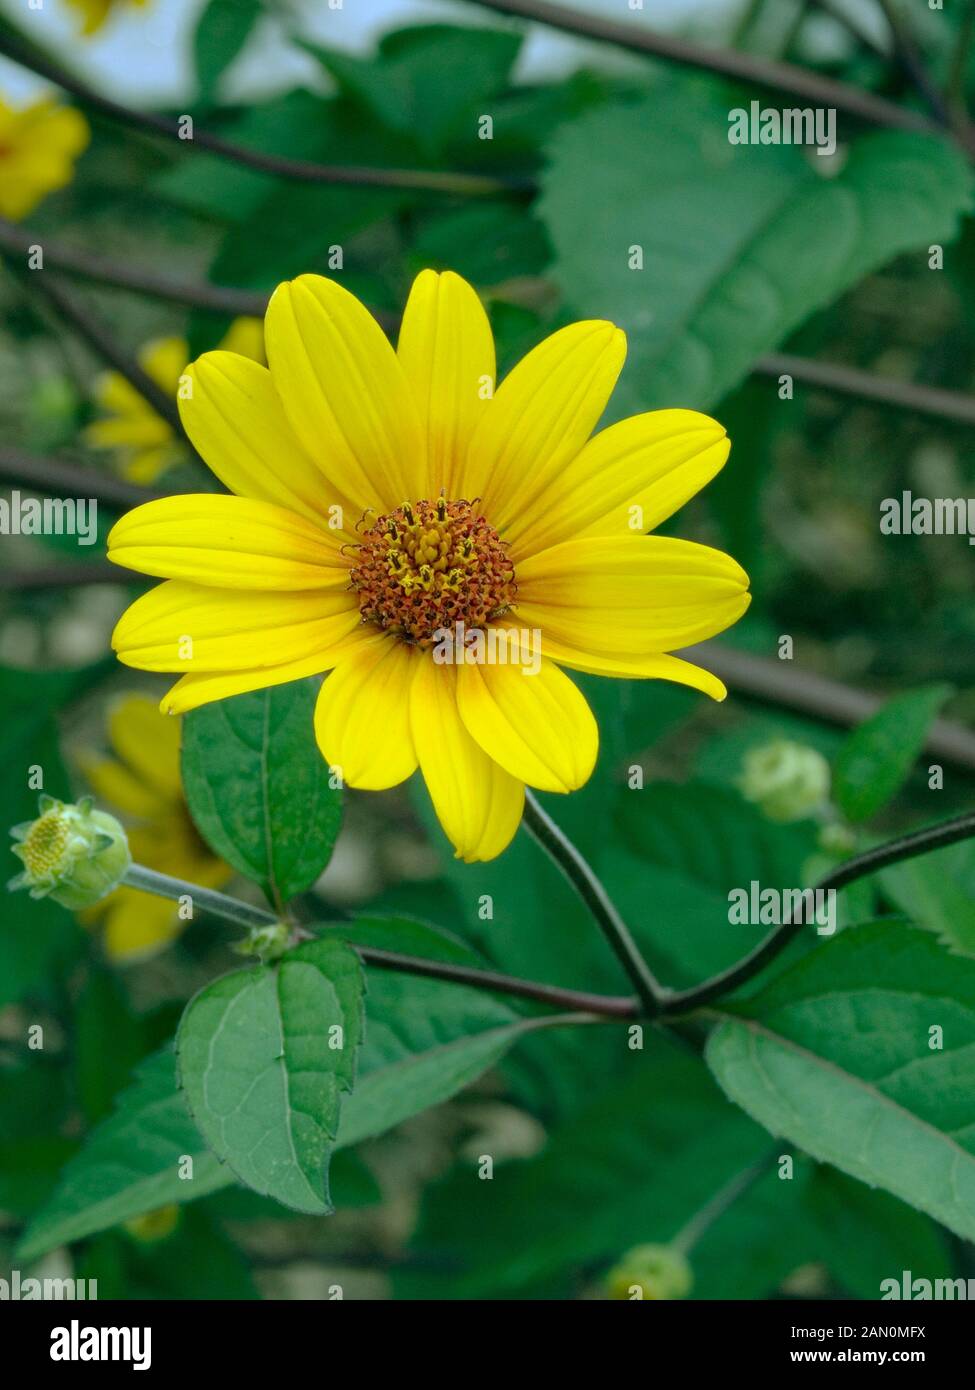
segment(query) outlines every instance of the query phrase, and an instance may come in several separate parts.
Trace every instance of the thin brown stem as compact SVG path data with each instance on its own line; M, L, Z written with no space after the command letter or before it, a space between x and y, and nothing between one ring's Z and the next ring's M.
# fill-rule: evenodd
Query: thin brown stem
M132 267L117 259L107 260L64 246L44 233L33 231L0 218L0 251L12 258L27 257L32 247L41 246L46 266L80 279L104 286L125 290L186 307L200 309L223 315L263 317L269 297L267 293L201 283L184 282L142 267Z
M31 246L42 245L46 263L62 273L105 286L219 314L263 317L269 297L267 292L175 280L147 269L104 260L65 246L35 231L27 230L0 219L0 251L12 257L27 253ZM758 360L751 369L756 373L776 377L786 374L808 385L866 402L960 424L975 424L975 397L963 393L879 376L855 368L786 354L770 354ZM388 332L396 332L399 317L373 309L374 315Z
M891 128L930 131L938 127L923 114L791 64L766 59L736 49L719 50L689 40L651 30L635 20L619 21L542 0L473 0L493 12L543 24L631 51L708 71L751 84L808 99L874 125Z
M681 655L714 671L735 694L777 707L789 708L824 722L842 727L853 727L874 713L884 703L882 697L786 662L741 651L719 642L709 642L684 649ZM927 751L968 771L975 771L975 733L960 724L947 720L935 720L924 746Z
M9 23L4 23L0 36L0 53L72 95L80 105L109 119L144 132L178 142L184 149L208 152L261 173L302 182L424 192L467 197L486 197L534 192L534 180L522 175L490 176L463 172L324 164L253 150L192 125L192 136L180 121L156 114L136 111L97 92L16 33Z
M33 454L14 447L0 446L0 478L38 492L56 496L81 496L94 498L112 509L123 511L147 501L172 494L166 491L137 485L108 473L96 470L74 461Z
M869 403L965 425L975 424L975 397L958 392L879 376L854 368L785 354L770 354L756 361L752 370L758 374L776 377L789 374L797 381L835 393L839 393Z
M968 813L948 821L928 827L872 848L845 861L817 882L812 892L836 891L887 866L975 837L975 813ZM766 968L791 942L805 926L804 920L790 917L772 931L754 951L731 967L697 986L671 994L665 1010L668 1015L698 1009L715 999L728 995Z
M948 127L952 127L952 116L942 94L930 74L923 56L908 25L894 0L878 0L892 37L894 52L902 68L939 124Z
M20 277L25 286L39 294L93 354L124 377L180 438L187 440L175 401L119 345L114 335L87 306L82 306L64 286L57 276L46 270L23 271Z
M442 980L529 999L545 1005L613 1019L633 1018L639 1013L637 1001L624 996L608 996L564 989L487 970L421 958L369 947L361 947L352 942L362 959L378 968ZM279 925L280 917L267 909L242 902L227 895L151 869L139 864L132 864L126 872L124 882L129 886L177 901L188 895L198 909L248 929ZM325 927L328 934L342 935L341 923ZM307 937L311 929L302 927L301 934Z
M118 568L106 562L94 560L44 566L31 570L16 571L10 570L0 571L0 591L13 592L40 590L54 588L74 588L80 585L126 583L130 581L120 575ZM132 581L139 584L141 577L132 575Z
M545 811L531 792L526 789L523 823L554 862L581 898L637 991L647 1017L653 1017L660 1013L669 992L656 980L630 931L595 872L571 840Z

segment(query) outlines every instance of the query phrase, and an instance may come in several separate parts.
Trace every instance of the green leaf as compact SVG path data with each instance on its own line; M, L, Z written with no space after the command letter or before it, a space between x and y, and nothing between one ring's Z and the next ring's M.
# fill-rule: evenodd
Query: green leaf
M37 817L39 795L41 791L69 800L72 792L61 756L54 712L80 694L105 672L103 662L77 671L28 672L0 666L0 718L4 731L4 757L0 766L0 801L5 819L0 828L3 862L0 866L0 891L3 895L3 912L0 924L0 1007L41 990L60 975L85 942L85 936L69 912L50 899L32 900L26 892L5 893L4 884L23 867L9 851L7 827Z
M175 1085L175 1056L169 1047L148 1058L137 1070L132 1086L118 1098L116 1111L93 1131L78 1154L67 1164L51 1201L36 1216L17 1253L26 1262L59 1245L68 1243L173 1202L187 1202L225 1186L233 1178L228 1169L207 1150Z
M356 946L369 947L429 959L470 966L484 966L484 959L465 942L445 929L400 915L394 916L363 914L348 923L334 923L323 929Z
M695 781L683 785L657 780L639 789L622 790L617 793L615 824L619 832L604 849L602 865L608 887L641 945L669 984L687 986L729 966L754 947L765 928L729 922L729 893L756 880L764 887L786 889L804 884L803 867L816 846L810 825L784 825L771 822L730 787Z
M841 810L852 821L866 821L884 807L903 785L924 745L931 724L952 692L950 685L937 684L905 692L890 699L850 735L837 756L834 772L834 796Z
M78 999L74 1022L74 1059L78 1098L87 1120L95 1121L110 1113L112 1099L124 1085L135 1066L148 1049L145 1043L145 1030L141 1020L134 1015L116 974L106 969L94 967Z
M573 312L612 319L630 332L630 357L613 410L620 414L661 405L709 408L737 384L757 358L777 347L807 316L831 303L866 274L903 252L952 241L971 197L972 175L962 153L947 140L904 132L869 134L855 141L836 176L826 177L825 161L794 147L730 145L728 88L709 80L688 78L662 81L638 100L594 110L562 128L553 141L540 207L556 252L554 273ZM643 270L629 269L633 246L643 247ZM810 228L829 229L811 237Z
M308 160L337 159L329 115L334 104L306 90L298 89L234 113L214 112L207 127L238 144L257 151ZM192 160L177 160L151 181L151 194L214 220L241 222L253 215L263 199L279 183L273 177L200 150ZM348 156L343 149L340 157L356 163L356 155Z
M883 891L892 904L918 925L936 933L948 948L975 957L975 843L966 841L888 867L876 875Z
M75 1277L97 1280L100 1299L181 1300L251 1300L259 1297L244 1254L229 1240L205 1206L181 1211L175 1231L161 1239L144 1242L126 1232L109 1232L89 1244L78 1256Z
M880 922L847 930L809 954L718 1026L709 1039L705 1056L727 1095L770 1131L871 1186L883 1188L968 1239L975 1237L975 1122L971 1105L975 1082L975 963L946 953L930 934L901 924ZM933 1027L943 1028L943 1051L929 1047Z
M832 1168L818 1167L804 1192L804 1204L816 1230L815 1256L826 1263L839 1286L859 1298L876 1299L881 1295L881 1281L906 1269L919 1277L933 1280L952 1274L954 1261L945 1233L925 1216L882 1191L864 1186Z
M517 1040L552 1024L550 1018L522 1018L499 998L466 986L373 970L369 977L368 1028L360 1053L357 1086L344 1102L337 1147L349 1147L449 1098L499 1060ZM68 1168L50 1202L36 1217L24 1239L20 1255L24 1260L167 1204L187 1202L234 1183L234 1173L206 1148L177 1086L174 1052L168 1047L147 1060L138 1070L136 1083L119 1099L117 1113L97 1127ZM183 1157L192 1158L192 1178L180 1177Z
M260 884L276 908L315 883L331 857L341 818L341 792L329 786L330 773L314 739L313 718L318 682L312 679L272 687L202 707L186 716L183 728L182 771L187 802L196 825L213 850L247 877Z
M493 110L488 103L504 88L521 44L521 37L513 32L492 28L469 28L433 23L395 31L384 36L375 57L364 58L306 43L300 45L319 59L345 90L393 130L411 135L430 152L440 151L451 135L462 135L472 144L478 139L478 117Z
M180 1079L191 1113L209 1146L247 1186L297 1210L315 1213L329 1212L328 1161L337 1135L342 1096L352 1089L363 1026L362 1001L364 982L358 954L339 940L317 940L293 950L274 965L231 973L204 988L188 1005L179 1026L176 1042Z
M644 1051L629 1051L626 1031L615 1029L616 1076L578 1112L552 1132L543 1151L532 1159L496 1163L491 1181L480 1181L474 1161L463 1163L427 1197L411 1253L417 1258L397 1280L399 1295L416 1298L508 1297L529 1292L565 1296L580 1275L604 1270L635 1243L666 1242L725 1185L769 1152L772 1146L759 1128L727 1106L699 1060L661 1038L648 1036Z
M206 101L212 100L221 77L242 50L263 11L262 0L209 0L198 21L193 38L193 53L195 69L201 97Z

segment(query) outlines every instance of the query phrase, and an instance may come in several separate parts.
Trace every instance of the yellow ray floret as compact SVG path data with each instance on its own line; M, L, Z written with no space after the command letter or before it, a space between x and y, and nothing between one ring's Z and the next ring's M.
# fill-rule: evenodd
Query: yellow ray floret
M82 758L82 770L99 801L119 814L127 825L129 844L134 859L150 868L210 887L221 887L232 876L232 870L206 847L192 822L182 794L179 763L179 722L162 717L153 699L135 694L124 697L112 707L108 723L108 739L113 756ZM83 920L100 923L107 955L121 964L144 958L163 950L185 927L173 902L124 887L115 890L85 914Z
M73 177L75 161L88 145L90 137L89 126L83 115L72 107L62 106L49 99L43 99L21 109L14 108L0 98L0 216L15 221L27 217L44 197L68 184Z
M438 816L459 857L491 859L508 845L522 814L525 786L566 793L587 781L598 754L598 730L587 702L564 668L611 677L672 680L723 699L722 682L674 652L726 630L749 603L747 575L732 558L704 545L648 534L713 477L731 448L722 425L697 412L675 408L634 416L593 435L625 360L625 337L613 324L595 320L569 325L543 341L498 386L488 318L474 290L455 274L424 271L412 286L396 350L367 310L340 285L318 276L304 275L274 292L265 321L268 366L226 351L207 354L186 371L178 405L190 440L233 496L177 497L145 505L119 521L109 537L110 559L166 581L123 614L112 640L121 661L144 669L180 673L162 706L177 713L234 694L326 671L314 721L320 752L352 786L377 790L397 785L419 768Z

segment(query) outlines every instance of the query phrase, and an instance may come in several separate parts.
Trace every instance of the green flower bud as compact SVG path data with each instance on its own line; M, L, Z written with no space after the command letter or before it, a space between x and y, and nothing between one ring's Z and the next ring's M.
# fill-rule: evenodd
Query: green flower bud
M141 1244L153 1244L166 1238L175 1230L181 1215L180 1207L174 1203L123 1222L124 1230L136 1241Z
M827 805L830 791L830 769L827 760L815 749L789 740L779 739L749 751L744 759L743 774L737 783L746 800L758 804L769 819L781 822L798 820L815 812Z
M8 882L8 889L28 888L32 898L50 897L72 911L81 910L99 901L119 884L132 861L125 832L114 816L93 809L92 799L88 796L76 804L61 802L43 794L39 801L40 818L13 827L11 833L16 842L11 849L24 863L24 871Z
M278 922L264 926L256 926L250 929L247 936L233 944L232 948L237 954L256 957L263 963L277 960L287 949L290 941L291 929L286 923Z
M818 836L819 847L827 854L836 858L841 859L853 854L857 845L857 839L856 832L851 828L838 822L833 822L822 827Z
M606 1287L609 1298L617 1300L671 1300L687 1297L693 1284L693 1274L688 1259L674 1246L647 1244L632 1248L606 1275Z

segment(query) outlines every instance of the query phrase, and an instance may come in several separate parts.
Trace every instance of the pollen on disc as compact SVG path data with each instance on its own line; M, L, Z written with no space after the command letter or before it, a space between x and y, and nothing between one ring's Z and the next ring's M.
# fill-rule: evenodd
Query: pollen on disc
M516 590L515 575L505 544L472 502L441 499L407 503L380 517L361 533L356 562L350 573L363 619L408 641L427 647L434 641L436 633L462 622L469 628L477 628L503 615L513 603Z

